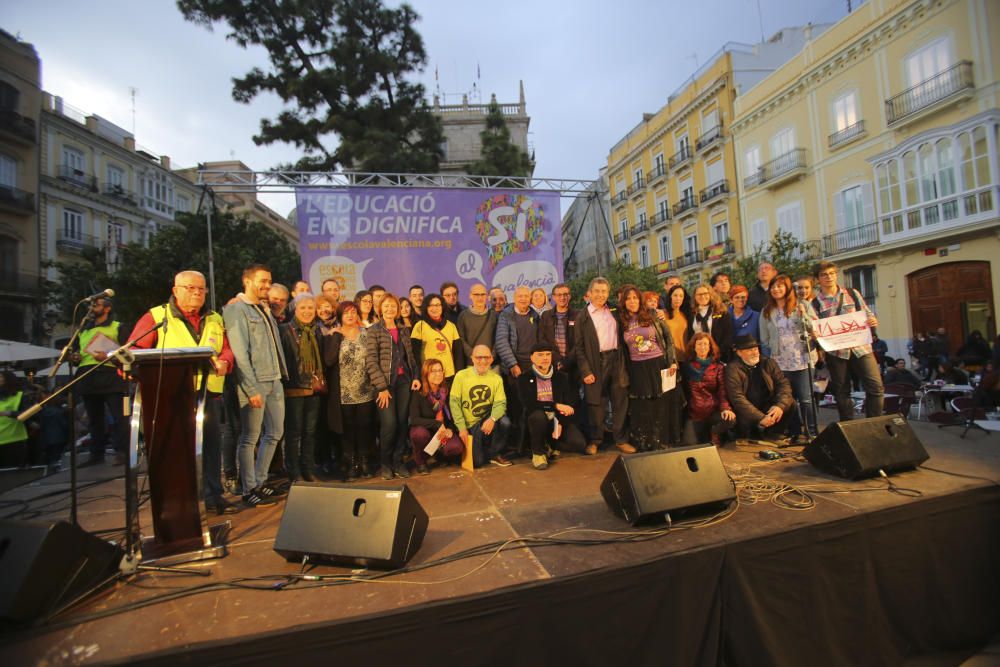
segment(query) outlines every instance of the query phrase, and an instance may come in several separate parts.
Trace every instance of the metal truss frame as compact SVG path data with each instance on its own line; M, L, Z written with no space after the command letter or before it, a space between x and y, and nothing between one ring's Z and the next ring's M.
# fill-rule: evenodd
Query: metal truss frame
M600 181L574 179L480 176L456 174L414 174L338 172L269 171L227 170L223 169L199 169L196 184L207 187L217 194L233 193L292 193L301 188L366 187L475 188L557 191L567 196L578 196L591 194L601 186Z

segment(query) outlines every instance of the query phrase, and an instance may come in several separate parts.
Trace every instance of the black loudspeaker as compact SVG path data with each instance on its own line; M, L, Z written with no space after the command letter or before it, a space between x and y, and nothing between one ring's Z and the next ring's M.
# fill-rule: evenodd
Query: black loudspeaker
M0 521L0 618L21 623L47 615L98 587L116 573L123 554L119 547L98 538L67 522Z
M326 485L302 483L293 485L290 489L273 549L290 561L299 562L305 556L311 561L352 565L397 568L403 566L420 547L428 525L428 516L408 487L340 485Z
M601 484L601 493L613 513L635 525L654 518L661 518L666 512L693 513L722 506L735 498L735 485L726 472L716 447L711 445L696 445L667 450L626 456L618 456Z
M915 467L930 458L906 420L900 414L852 420L830 424L813 442L804 448L803 454L812 465L822 471L841 477L853 480L877 475L879 470L887 472Z

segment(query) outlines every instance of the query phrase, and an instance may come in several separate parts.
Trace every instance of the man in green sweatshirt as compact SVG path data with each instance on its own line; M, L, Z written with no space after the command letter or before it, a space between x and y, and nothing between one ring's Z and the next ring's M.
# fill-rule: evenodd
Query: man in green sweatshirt
M473 366L460 371L454 376L449 397L451 413L463 442L467 442L470 433L473 439L473 460L476 467L486 465L487 461L501 467L511 466L511 462L501 454L505 449L511 421L505 416L507 402L502 379L499 374L492 370L493 356L487 345L476 345L472 353Z

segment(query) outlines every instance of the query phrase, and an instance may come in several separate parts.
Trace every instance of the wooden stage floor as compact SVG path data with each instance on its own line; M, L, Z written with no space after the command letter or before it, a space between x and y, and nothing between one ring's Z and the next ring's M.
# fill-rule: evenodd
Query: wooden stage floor
M742 493L736 512L710 525L674 530L650 541L512 548L382 579L324 587L290 586L281 591L229 587L174 599L80 623L74 619L144 601L193 586L299 572L299 566L287 562L272 549L285 503L231 515L230 556L193 567L212 570L210 578L146 572L112 585L60 617L55 628L34 628L1 637L0 658L5 665L60 665L126 661L212 642L221 643L308 626L390 614L424 605L695 552L715 545L740 542L905 506L997 484L1000 479L1000 434L972 433L963 441L955 428L939 430L934 424L911 422L914 430L932 457L923 468L893 476L894 484L923 494L915 498L888 492L884 480L848 482L818 472L802 459L763 463L754 457L758 448L723 448L722 459ZM640 532L611 514L598 489L616 455L606 451L592 457L567 455L545 471L535 471L526 459L507 469L487 468L472 474L455 467L436 468L429 476L414 476L405 482L431 518L426 538L409 565L419 566L483 544L558 533L570 539L604 539ZM122 478L103 480L121 472L120 468L101 467L81 469L80 524L88 531L113 530L125 525ZM69 515L67 494L67 471L5 493L2 514L42 520L64 519ZM767 482L808 488L815 505L807 510L788 509L768 501ZM348 568L321 566L311 571L318 574L350 573ZM141 516L141 526L149 530L148 508ZM402 484L373 480L367 484Z

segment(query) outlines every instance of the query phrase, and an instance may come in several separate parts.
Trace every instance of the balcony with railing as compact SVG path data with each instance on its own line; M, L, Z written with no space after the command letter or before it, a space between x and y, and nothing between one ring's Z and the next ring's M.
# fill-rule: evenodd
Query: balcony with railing
M657 227L670 221L671 217L668 209L666 208L659 211L652 217L651 222L652 227Z
M747 190L765 183L768 188L774 188L790 180L806 174L805 148L796 148L764 164L744 179L744 185Z
M878 228L878 223L873 222L842 230L826 235L822 239L822 255L830 256L858 249L876 246L880 243Z
M704 132L696 141L696 149L700 152L718 145L723 135L722 132L722 125L720 123Z
M630 184L627 189L627 197L635 197L642 194L645 189L645 182L640 178Z
M680 269L700 264L703 260L702 250L693 250L679 256L674 259L674 264L677 269Z
M649 231L649 223L645 220L640 220L632 229L632 237L638 236L644 234Z
M611 198L611 204L616 207L625 205L627 201L627 194L624 189L616 194Z
M734 239L726 239L726 240L704 247L704 260L708 262L721 260L735 254L736 252Z
M667 260L656 263L656 270L658 275L660 275L671 272L675 270L674 261L673 259L667 259Z
M29 214L35 211L35 197L34 193L27 192L16 188L4 185L0 185L0 208L13 213L24 214Z
M58 249L68 252L78 253L87 248L98 248L101 246L100 239L95 236L74 231L63 229L58 231L56 243Z
M698 202L693 196L689 197L685 197L673 205L672 212L674 218L692 213L698 208Z
M631 235L630 231L627 228L618 232L614 237L614 242L617 244L627 242Z
M724 195L729 193L729 187L727 179L723 179L708 186L700 191L699 200L702 205Z
M60 164L58 170L58 175L60 179L78 186L93 190L97 190L97 182L96 177L88 176L84 171L66 164Z
M669 168L672 170L679 168L691 160L693 154L690 146L685 145L669 159Z
M24 144L35 144L37 140L36 123L34 119L25 117L13 110L6 109L0 111L0 130L10 137Z
M866 135L865 124L865 120L860 120L855 123L828 135L828 145L830 149L838 148L862 137Z
M115 184L105 184L103 192L107 196L132 206L136 206L138 201L136 194L124 188L123 186Z
M665 177L668 171L665 165L661 162L654 165L653 168L647 176L647 185L651 186Z
M968 61L961 61L884 102L888 126L899 126L915 120L939 108L965 98L971 97L975 90L972 73L972 63Z
M1000 212L997 199L997 188L992 185L947 196L884 214L879 218L879 232L881 244L934 234L946 233L953 234L962 227L979 223L995 218Z

